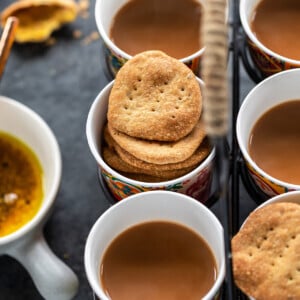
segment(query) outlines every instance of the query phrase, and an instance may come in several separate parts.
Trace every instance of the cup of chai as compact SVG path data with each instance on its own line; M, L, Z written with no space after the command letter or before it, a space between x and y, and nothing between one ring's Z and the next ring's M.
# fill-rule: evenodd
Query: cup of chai
M298 225L300 221L300 191L292 191L271 198L256 208L246 219L238 233L233 238L232 245L233 270L235 282L240 289L247 295L250 300L261 299L298 299L300 295L299 287L300 283L299 251L298 251L300 243L299 239L300 229Z
M251 56L255 65L265 77L287 69L296 68L300 68L300 54L299 49L300 45L300 41L298 33L300 29L300 3L296 0L240 0L240 16L242 25L247 37L247 42Z
M300 124L299 120L300 102L299 69L293 69L278 73L269 77L253 88L246 97L241 106L238 114L236 128L237 140L249 172L256 185L267 195L272 196L294 190L300 190L300 172L299 174L300 162L299 150L300 144Z
M111 207L99 217L90 232L86 242L84 258L85 268L88 280L97 297L102 300L141 299L201 299L205 300L218 298L225 274L225 262L223 228L214 214L202 204L185 195L167 191L150 191L131 196Z
M200 0L167 0L163 1L157 0L132 0L128 1L112 0L108 1L102 0L97 0L95 8L95 16L97 27L105 45L105 52L108 68L114 77L118 71L127 60L138 53L148 50L160 50L180 60L190 67L198 77L200 74L200 62L204 49L201 38L201 23L204 1Z
M62 167L60 150L56 139L52 131L42 118L29 108L19 102L0 95L0 221L0 255L8 255L19 261L28 271L37 289L43 298L51 300L68 300L73 298L77 292L78 286L78 279L72 270L59 258L50 249L43 235L43 227L53 209L54 201L60 185Z

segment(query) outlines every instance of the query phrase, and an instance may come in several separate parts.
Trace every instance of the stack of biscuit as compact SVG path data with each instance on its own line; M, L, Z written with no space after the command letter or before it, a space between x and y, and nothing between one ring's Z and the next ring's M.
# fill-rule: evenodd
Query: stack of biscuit
M117 75L109 97L107 117L108 121L104 129L104 136L103 157L106 163L123 175L136 180L147 182L157 182L169 180L185 175L199 165L208 155L211 150L201 118L202 106L202 99L199 84L195 76L190 69L177 59L171 57L160 51L145 51L133 57L121 68Z

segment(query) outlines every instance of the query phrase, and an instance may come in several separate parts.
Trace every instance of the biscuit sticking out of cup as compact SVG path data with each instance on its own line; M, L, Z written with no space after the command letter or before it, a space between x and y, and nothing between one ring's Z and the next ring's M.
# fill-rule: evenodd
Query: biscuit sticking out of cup
M190 69L177 59L171 57L160 51L145 51L135 56L124 65L117 74L109 99L107 116L108 122L104 134L106 144L103 149L104 160L114 169L127 174L146 174L156 181L167 181L185 175L196 167L207 157L211 150L201 118L202 106L202 99L199 83Z
M296 203L283 202L269 204L252 212L239 232L232 240L233 270L235 281L239 288L246 294L257 299L300 299L300 263L299 259L300 239L300 205Z
M19 43L36 42L43 42L47 40L55 30L59 29L63 25L74 21L77 17L78 9L76 2L72 0L22 0L13 3L3 10L1 14L1 25L4 26L8 18L12 16L16 17L20 21L17 30L16 29L15 41Z

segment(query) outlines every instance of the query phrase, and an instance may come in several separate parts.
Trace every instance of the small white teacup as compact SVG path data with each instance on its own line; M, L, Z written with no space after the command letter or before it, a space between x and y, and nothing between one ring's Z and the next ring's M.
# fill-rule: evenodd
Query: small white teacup
M299 83L300 69L290 69L292 70L283 71L269 77L253 88L245 98L240 108L237 119L236 128L237 140L249 172L256 185L268 196L273 196L290 191L300 190L300 185L292 184L275 178L260 168L255 162L249 153L248 145L252 129L258 119L266 112L274 106L296 99L300 99L300 87Z
M286 70L300 67L300 61L283 56L266 47L257 37L253 31L251 27L251 23L256 7L261 0L241 0L239 9L241 22L243 28L245 32L247 37L247 41L249 48L251 56L256 66L261 72L264 77ZM274 36L278 33L274 32Z
M194 199L188 196L174 192L166 191L150 191L133 195L125 199L110 207L96 222L91 230L86 243L84 260L85 264L85 268L88 280L93 290L99 299L104 300L109 299L100 283L100 265L104 252L111 242L122 232L132 226L141 223L149 221L168 221L183 225L193 230L205 240L215 256L217 271L216 281L210 290L201 300L213 300L218 296L225 276L225 256L223 230L222 226L214 214L206 207Z
M88 144L99 169L99 177L104 179L110 192L115 200L119 201L131 195L145 191L156 190L165 190L174 191L188 195L200 201L205 204L210 205L209 198L211 192L213 172L213 166L215 154L214 148L210 153L196 168L184 175L171 180L159 182L146 182L131 179L121 174L109 166L104 160L102 155L103 137L103 128L107 121L107 116L108 100L114 81L112 81L104 87L94 101L89 111L86 126L86 132ZM201 90L203 87L203 82L199 79L198 80Z
M98 30L104 42L106 54L107 64L109 69L114 77L118 71L124 64L128 60L133 57L121 49L114 43L110 37L109 33L111 25L113 18L122 6L129 1L125 0L112 0L108 1L102 0L97 0L95 7L95 17ZM204 51L204 47L201 47L200 49L188 56L179 60L186 64L198 77L200 74L200 63L203 56ZM205 1L201 0L195 0L203 5ZM227 15L227 9L226 11L226 17Z

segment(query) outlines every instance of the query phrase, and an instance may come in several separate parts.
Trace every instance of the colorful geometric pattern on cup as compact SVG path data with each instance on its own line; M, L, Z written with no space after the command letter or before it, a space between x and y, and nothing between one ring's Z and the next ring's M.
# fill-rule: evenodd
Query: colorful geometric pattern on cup
M106 182L108 187L116 200L118 201L123 199L131 195L142 192L154 190L164 190L177 192L185 194L205 204L208 200L210 195L212 179L213 164L213 160L210 160L208 164L205 168L199 170L194 176L181 180L179 179L157 185L153 186L145 185L141 182L132 183L118 177L113 175L107 170L102 167L99 176L103 176Z
M246 161L246 163L249 173L256 184L266 195L273 196L291 191L295 190L291 188L287 188L287 187L274 182L258 172L255 168L252 167L250 163Z
M112 50L105 44L105 53L107 65L112 76L115 77L118 71L128 60L120 55L119 55Z
M300 64L292 63L286 60L280 58L276 56L270 54L264 51L256 44L248 38L247 40L251 56L255 64L265 77L269 76L282 71L294 68L299 68Z

